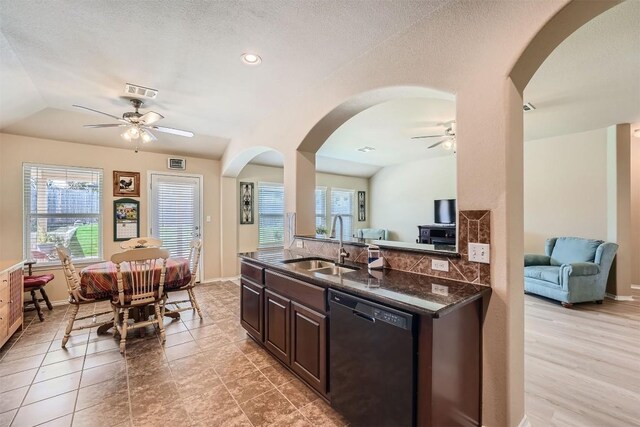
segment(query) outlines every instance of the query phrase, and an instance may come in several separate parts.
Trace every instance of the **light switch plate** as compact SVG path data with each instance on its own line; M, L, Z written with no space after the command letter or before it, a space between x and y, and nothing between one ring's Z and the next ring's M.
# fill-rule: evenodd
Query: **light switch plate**
M448 287L443 285L432 284L432 293L445 296L448 296Z
M297 248L303 248L304 246L304 242L300 240L299 239L296 243Z
M473 262L490 264L490 244L473 243L469 243L468 248L468 260Z
M449 261L445 260L432 259L432 263L431 268L434 270L447 272L449 271L449 267L448 262Z

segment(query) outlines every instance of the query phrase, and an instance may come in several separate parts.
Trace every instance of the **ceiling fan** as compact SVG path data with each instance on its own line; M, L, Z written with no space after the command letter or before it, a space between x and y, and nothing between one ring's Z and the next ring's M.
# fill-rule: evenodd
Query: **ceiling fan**
M186 137L194 137L193 132L172 128L153 125L158 121L164 118L161 114L151 111L142 114L138 111L144 102L136 98L129 100L136 111L126 112L120 117L90 108L74 104L73 107L79 108L107 116L116 120L121 123L102 124L84 125L84 127L93 128L101 128L126 127L127 129L121 134L122 138L128 141L141 139L144 143L157 140L156 136L150 130Z
M446 127L443 133L438 135L427 135L415 136L410 139L440 138L444 138L439 141L429 146L428 149L434 148L442 144L445 149L449 150L453 149L455 152L456 146L456 124L455 120L451 120L446 122L437 123L437 126L444 126Z

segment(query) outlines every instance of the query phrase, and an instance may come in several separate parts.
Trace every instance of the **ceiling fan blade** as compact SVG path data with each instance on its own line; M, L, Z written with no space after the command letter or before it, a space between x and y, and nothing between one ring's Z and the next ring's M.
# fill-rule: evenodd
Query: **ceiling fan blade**
M150 125L164 118L165 117L160 114L152 111L149 111L141 116L138 121L143 124Z
M448 135L444 135L445 134L441 135L429 135L417 136L410 138L413 139L420 139L436 137L445 137Z
M79 108L107 116L119 121L124 121L122 118L108 113L102 112L97 110L82 106L74 104L73 107Z
M91 125L83 125L83 127L90 128L100 128L119 127L123 127L128 125L122 124L93 124Z
M428 149L434 148L447 141L445 140L447 139L444 139L440 141L435 143L428 147Z
M141 132L144 132L144 134L148 135L148 140L145 140L144 135L143 137L143 141L146 142L152 142L157 140L157 139L154 134L147 129L145 129Z
M189 131L181 130L167 127L155 126L149 126L149 128L165 133L166 133L187 137L193 137L194 133Z

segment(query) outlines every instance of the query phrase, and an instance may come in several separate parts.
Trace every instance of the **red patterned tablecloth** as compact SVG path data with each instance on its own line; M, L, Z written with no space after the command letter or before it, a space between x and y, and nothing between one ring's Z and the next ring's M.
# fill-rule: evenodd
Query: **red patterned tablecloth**
M112 298L117 301L118 293L116 265L110 261L101 263L90 265L81 270L80 276L82 293L85 297L93 299L103 299ZM166 268L164 289L174 289L188 284L191 279L191 275L188 260L181 258L171 258L167 260ZM126 262L120 265L123 272L123 279L125 290L125 294L129 294L129 281L128 266ZM159 285L161 265L157 265L158 272L154 276L154 281Z

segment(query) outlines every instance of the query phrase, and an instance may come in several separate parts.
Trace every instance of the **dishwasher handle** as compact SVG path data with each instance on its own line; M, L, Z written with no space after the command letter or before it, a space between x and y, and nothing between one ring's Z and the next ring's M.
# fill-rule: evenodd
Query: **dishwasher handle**
M364 319L370 322L375 323L376 319L373 317L360 312L355 310L352 311L352 312L354 316L356 316Z

